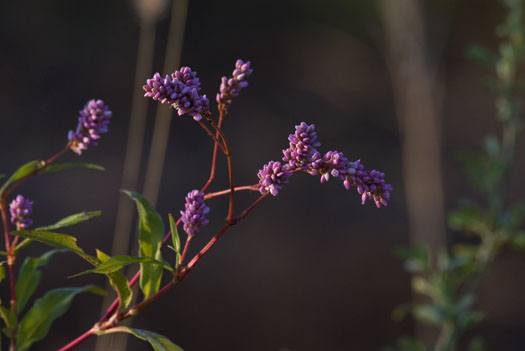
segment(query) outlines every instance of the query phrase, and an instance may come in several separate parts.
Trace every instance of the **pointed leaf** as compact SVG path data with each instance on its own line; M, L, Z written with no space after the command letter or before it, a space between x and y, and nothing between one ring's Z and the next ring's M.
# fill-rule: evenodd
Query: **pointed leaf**
M25 351L29 349L33 343L42 339L46 336L54 320L61 316L66 312L75 296L80 293L85 292L91 292L97 294L104 294L103 290L95 286L87 286L75 288L60 288L49 291L44 297L37 299L32 307L25 316L20 323L17 338L19 351Z
M132 300L132 291L130 287L129 288L129 283L126 277L122 273L117 271L118 272L114 272L106 274L112 286L116 292L118 296L121 306L121 308L127 308Z
M12 327L15 324L13 320L11 320L9 310L5 307L2 305L0 305L0 317L4 322L6 326L8 329Z
M34 171L38 171L40 169L45 165L45 161L41 160L36 160L25 164L17 169L11 176L3 185L0 189L0 197L8 186L28 175Z
M129 333L142 340L149 342L152 347L154 351L184 351L180 347L171 342L169 339L164 336L157 333L145 330L133 328L123 327L125 326L120 326L96 333L99 335L103 335L121 332Z
M173 217L170 213L169 215L169 219L170 227L172 235L172 240L173 246L176 251L180 253L181 249L180 239L177 228Z
M101 251L102 250L96 249L97 257L101 262L103 262L107 261L110 257L110 256Z
M98 170L103 171L105 170L104 167L95 164L85 163L65 163L63 164L54 164L47 166L45 170L41 173L57 172L58 171L74 168L85 168Z
M60 220L54 224L47 226L37 228L36 230L41 231L48 231L74 225L88 220L92 218L101 214L101 211L88 211L90 212L83 211L83 212L71 215Z
M67 249L75 253L83 258L87 261L95 266L101 262L98 259L87 254L76 244L77 239L73 236L64 234L46 231L30 230L20 230L11 232L11 235L20 236L34 240L45 244L53 247Z
M6 272L4 267L3 264L0 264L0 282L4 280L6 276Z
M117 271L126 266L133 263L149 263L160 266L163 268L173 272L173 268L166 262L156 260L150 257L135 257L123 255L111 257L105 260L99 265L96 268L85 271L75 275L73 277L84 275L90 273L94 273L105 274Z
M164 234L164 225L161 217L151 205L148 200L141 195L131 191L122 191L135 201L139 215L139 256L146 257L151 257L160 261L162 257L160 250L162 241ZM159 290L163 271L162 267L149 263L141 263L140 287L144 295L144 300Z
M17 301L17 306L19 313L21 312L36 289L40 281L42 272L36 269L47 265L52 255L53 255L61 250L51 250L39 257L27 257L20 268L15 288Z
M175 268L177 269L179 265L180 261L181 253L181 248L180 239L177 228L176 224L172 215L170 213L169 216L169 221L171 233L171 237L173 245L172 250L176 253L175 264Z

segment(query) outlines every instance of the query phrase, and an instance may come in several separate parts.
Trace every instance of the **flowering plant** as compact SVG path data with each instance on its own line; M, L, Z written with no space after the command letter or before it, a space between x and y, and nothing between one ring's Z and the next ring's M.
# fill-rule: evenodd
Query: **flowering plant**
M360 160L351 161L340 151L328 151L322 154L314 125L301 122L288 137L289 145L283 152L282 161L269 161L257 172L258 182L251 185L237 186L234 181L231 151L222 127L233 99L248 85L247 79L252 73L251 63L238 60L231 78L223 77L216 99L219 116L213 119L208 98L200 94L201 84L196 73L186 66L164 77L157 73L143 85L145 96L175 109L179 115L190 115L214 142L209 180L199 189L191 190L186 196L184 209L177 220L169 213L168 218L170 230L166 233L163 218L143 195L130 191L124 191L136 204L139 216L138 236L139 248L137 256L120 255L111 257L97 248L95 256L87 253L78 245L76 237L56 231L100 215L100 211L86 212L71 215L51 225L34 227L31 217L33 202L18 193L12 201L15 190L37 175L77 167L103 169L98 165L77 163L56 163L69 149L79 155L97 144L102 134L107 132L113 114L102 100L90 100L80 112L77 128L69 132L65 147L49 159L32 161L18 168L4 183L0 189L0 209L3 223L6 261L0 267L0 278L8 277L10 300L8 304L0 306L0 316L5 326L4 331L10 340L10 350L28 350L33 344L46 336L54 320L64 314L76 295L83 292L105 294L104 290L94 286L59 288L51 290L34 302L27 312L22 313L39 283L41 275L39 268L44 267L56 252L71 251L94 267L75 275L100 274L107 277L117 296L102 317L86 332L60 349L69 351L91 336L115 333L129 333L150 343L154 350L182 350L167 338L154 332L122 326L121 321L137 314L185 279L192 269L230 227L246 218L257 205L269 195L276 196L295 173L300 172L319 177L322 184L332 177L340 179L347 190L355 186L363 204L370 199L378 208L387 205L392 187L386 183L384 173L375 170L367 171ZM221 196L228 196L229 202L225 223L206 245L190 260L187 255L191 240L210 222L206 215L211 211L204 201ZM230 188L220 191L208 191L215 178L216 161L219 150L226 156ZM37 242L54 247L40 257L26 257L16 273L15 265L23 248ZM236 211L236 196L242 191L260 192L258 198L240 213ZM140 268L130 281L120 270L131 264L139 264ZM163 259L162 250L169 243L168 247L176 253L175 262L168 262ZM142 298L138 303L132 304L132 288L139 281ZM163 275L166 271L170 277L169 282L161 287ZM181 225L187 237L182 242L178 229Z

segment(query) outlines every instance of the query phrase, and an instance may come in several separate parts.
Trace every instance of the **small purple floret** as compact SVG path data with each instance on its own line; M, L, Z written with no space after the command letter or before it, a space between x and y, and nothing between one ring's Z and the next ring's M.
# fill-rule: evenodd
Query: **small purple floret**
M336 151L329 151L323 155L316 149L320 144L317 140L317 136L314 125L309 125L302 121L299 125L295 126L295 133L288 136L289 148L283 151L283 161L287 163L288 171L293 171L300 170L314 176L321 176L321 183L328 181L330 177L342 179L344 187L348 190L355 185L364 205L367 200L373 200L377 207L386 206L390 198L390 192L393 190L390 184L385 183L385 174L375 170L368 172L364 170L364 167L359 160L351 162L346 158L342 152ZM261 193L263 189L261 186Z
M191 190L186 197L185 211L180 211L184 225L183 226L184 231L190 236L197 234L202 227L209 223L209 220L204 216L211 210L204 204L204 194L196 190Z
M32 211L33 202L29 200L24 198L22 195L18 195L10 204L11 222L17 226L17 229L26 229L30 227L33 222L29 216L31 215Z
M244 80L254 71L250 67L250 61L244 62L239 58L236 62L234 71L231 78L224 77L223 76L221 80L220 91L216 96L216 102L223 105L227 105L231 103L231 99L238 96L241 90L247 87L249 83Z
M76 131L71 130L68 134L68 138L71 143L70 148L76 153L80 155L82 151L87 150L90 145L95 146L103 133L107 133L112 113L102 100L96 100L92 99L85 105L84 109L79 112L78 123Z
M363 205L368 200L373 200L375 204L379 209L382 205L387 206L392 188L390 184L385 183L385 174L376 170L368 172L364 170L364 166L360 164L360 160L353 163L356 167L354 167L355 173L347 175L344 182L345 188L349 189L352 186L356 186L358 192L361 196L362 202Z
M283 161L287 163L291 169L302 168L309 168L309 164L315 160L320 158L320 155L316 148L321 145L317 140L317 135L315 131L315 125L308 125L303 121L299 125L295 126L295 133L289 135L288 139L290 148L283 150Z
M198 122L204 114L209 114L209 101L205 95L199 95L200 87L200 82L196 75L189 67L181 67L180 70L173 72L171 76L167 75L163 78L158 72L152 78L147 80L146 85L142 86L145 92L144 96L149 97L162 103L170 105L177 110L179 116L186 114L191 115Z
M258 173L261 195L269 191L275 197L282 188L284 184L288 183L288 180L292 173L289 169L288 165L283 165L278 161L270 161L269 163L263 166L263 169L259 170Z

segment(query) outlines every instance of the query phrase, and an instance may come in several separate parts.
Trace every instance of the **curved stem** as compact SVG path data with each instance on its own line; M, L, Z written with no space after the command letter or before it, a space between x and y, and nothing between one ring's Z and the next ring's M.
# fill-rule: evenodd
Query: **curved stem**
M213 181L215 177L217 156L219 143L218 139L220 135L217 131L215 135L215 140L211 165L210 174L209 178L206 183L201 190L203 194L211 184ZM221 128L224 117L224 112L220 112L219 120L217 126L219 128Z
M16 182L7 189L3 195L2 198L3 201L6 201L14 190L31 178L36 175L42 172L48 166L55 161L65 153L69 150L71 144L69 141L64 148L44 162L43 166L39 168L34 170L30 173Z
M226 155L227 151L228 150L226 150L224 145L222 145L218 139L203 122L204 121L200 120L198 122L199 124L214 141L216 146L217 144Z
M229 194L231 193L231 189L227 189L220 191L206 194L204 198L206 200L207 200L224 195ZM259 191L259 187L257 183L256 185L251 185L235 187L235 189L234 189L236 192L244 190L257 191Z
M74 340L58 350L59 351L63 351L70 350L74 347L81 343L86 339L92 335L94 334L93 331L93 329L91 329L86 332Z
M185 245L179 260L178 265L181 266L182 266L183 263L191 240L193 237L193 235L188 235Z
M234 218L234 210L235 190L232 161L231 156L229 145L225 136L222 131L209 115L204 115L205 118L216 131L220 136L223 142L224 146L224 153L227 159L229 177L230 187L231 192L230 195L229 209L227 219L228 222L232 222Z
M104 315L94 326L99 330L106 330L113 327L121 321L139 313L143 309L166 293L171 288L182 281L189 273L192 267L194 267L197 263L213 246L227 229L247 216L269 193L268 192L262 195L239 216L235 218L230 222L226 223L198 254L192 259L185 269L183 269L178 277L164 286L159 291L140 303L133 306L126 312L116 315L110 319L109 318L118 305L118 299L115 300ZM94 333L92 328L59 350L57 351L67 351L76 346ZM131 287L137 282L140 276L140 270L129 283ZM167 233L165 239L170 237L172 233ZM181 219L178 219L176 226L180 225Z

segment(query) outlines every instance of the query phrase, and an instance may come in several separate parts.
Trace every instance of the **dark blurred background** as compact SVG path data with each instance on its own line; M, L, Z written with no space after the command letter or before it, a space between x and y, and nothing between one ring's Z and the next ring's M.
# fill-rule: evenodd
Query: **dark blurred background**
M231 144L237 185L257 183L257 169L270 160L278 160L295 125L302 121L315 124L324 151L339 149L351 160L360 159L369 168L383 170L394 189L389 207L377 209L371 202L362 207L358 194L334 180L321 185L317 178L297 174L277 198L266 199L249 218L231 229L182 284L142 313L132 325L164 334L186 350L274 351L339 350L378 350L413 330L411 319L398 324L391 319L391 310L411 299L410 278L392 252L394 246L409 244L409 220L407 215L402 153L403 129L398 120L383 15L379 2L367 0L192 1L188 4L180 63L195 69L212 104L222 75L230 75L237 58L251 60L254 70L247 89L234 101L224 127ZM41 176L22 187L19 192L33 200L35 225L44 225L81 210L103 210L102 216L64 231L78 236L78 244L90 253L97 248L111 252L122 173L133 96L142 90L134 84L140 17L132 1L5 1L0 4L1 173L9 173L28 160L49 157L65 145L68 130L76 127L78 112L90 98L103 98L114 113L109 132L98 145L80 157L69 151L63 162L91 162L104 166L107 171L77 170ZM441 88L438 130L445 213L463 197L479 198L464 179L456 156L459 151L478 150L483 136L500 132L495 116L494 95L485 83L494 72L474 63L464 53L472 42L495 50L499 42L493 31L506 15L502 6L495 0L419 1L426 40L426 63L435 70ZM489 319L471 333L483 335L491 350L525 350L525 306L525 255L507 250L495 261L479 288L479 304ZM183 208L185 193L204 184L208 176L212 143L189 116L173 117L157 206L164 219ZM101 297L85 295L77 297L68 313L54 324L48 338L34 345L34 350L55 350L90 328L100 315ZM105 284L101 276L66 278L89 267L72 253L54 257L35 296L62 285ZM169 5L157 19L152 73L163 70L170 16ZM210 200L212 223L194 240L193 251L205 243L227 214L226 199ZM524 196L523 141L519 139L515 169L510 187L514 199ZM149 101L145 132L145 151L141 157L140 176L144 176L156 108L162 108ZM212 189L221 190L227 187L223 157L219 159L219 175ZM257 194L239 194L238 212L256 198ZM132 338L126 350L148 350L148 344ZM47 248L35 243L26 253L37 256ZM76 350L94 350L94 337ZM458 234L447 232L449 240ZM135 190L142 190L142 179Z

